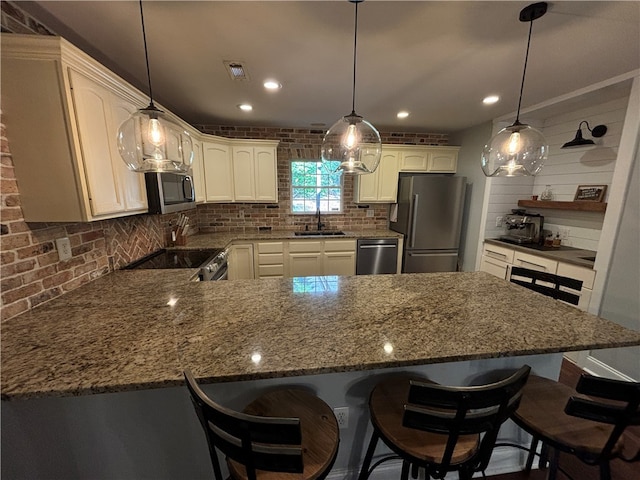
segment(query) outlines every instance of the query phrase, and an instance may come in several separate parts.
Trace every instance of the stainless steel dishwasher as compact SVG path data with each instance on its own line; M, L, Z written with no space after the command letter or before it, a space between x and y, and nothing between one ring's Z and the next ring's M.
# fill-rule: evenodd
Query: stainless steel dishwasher
M367 239L361 239L357 240L357 248L356 271L356 275L373 274L392 274L397 272L397 264L398 242L397 238L371 238Z

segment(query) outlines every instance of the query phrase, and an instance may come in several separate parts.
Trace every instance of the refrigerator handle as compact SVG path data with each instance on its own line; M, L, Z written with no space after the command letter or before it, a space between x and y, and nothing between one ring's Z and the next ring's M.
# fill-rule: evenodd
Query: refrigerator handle
M410 215L411 217L411 222L410 229L411 227L410 240L410 248L413 248L415 246L415 242L417 215L419 195L414 193L412 200L411 211Z

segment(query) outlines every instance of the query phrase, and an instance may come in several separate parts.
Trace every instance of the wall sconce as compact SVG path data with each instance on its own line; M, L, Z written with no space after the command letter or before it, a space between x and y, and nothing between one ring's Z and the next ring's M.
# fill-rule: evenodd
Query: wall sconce
M593 137L599 138L605 135L607 131L607 127L604 125L598 125L591 129L587 121L581 121L580 123L574 139L564 144L561 148L567 148L580 146L593 145L596 143L592 140L583 138L581 128L582 124L586 124L587 128Z

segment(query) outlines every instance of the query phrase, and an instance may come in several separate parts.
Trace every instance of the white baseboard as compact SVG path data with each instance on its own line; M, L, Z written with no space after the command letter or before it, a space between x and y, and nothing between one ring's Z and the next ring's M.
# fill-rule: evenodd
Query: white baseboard
M633 382L638 380L636 380L624 374L613 368L601 361L589 355L586 359L585 364L583 368L586 372L597 376Z
M490 476L521 471L524 467L524 460L520 461L512 448L506 447L495 449L492 455L490 464L485 472L486 476ZM402 464L401 460L389 460L376 468L369 477L369 480L387 480L400 478ZM357 479L359 471L340 469L334 469L325 480L352 480ZM458 476L455 471L447 475L446 480L457 480ZM421 473L418 480L424 480L424 475ZM482 477L480 472L473 477ZM374 456L373 463L377 460Z

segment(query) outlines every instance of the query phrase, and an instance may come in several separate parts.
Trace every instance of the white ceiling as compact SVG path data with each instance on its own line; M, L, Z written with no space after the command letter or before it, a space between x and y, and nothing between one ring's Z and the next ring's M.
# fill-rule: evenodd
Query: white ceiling
M354 5L346 1L173 1L143 0L154 99L192 124L254 125L311 128L320 124L328 126L351 111ZM518 20L519 11L531 2L473 1L391 1L369 0L359 5L356 111L382 130L436 132L454 132L516 111L529 25ZM547 14L534 23L523 102L524 108L640 67L640 1L560 1L550 2ZM19 3L20 7L146 92L147 88L138 1L40 1ZM251 78L247 82L232 81L222 62L226 60L243 62ZM279 80L284 87L274 94L265 91L261 83L270 76ZM481 101L488 94L499 94L501 102L485 107ZM242 102L252 103L254 110L247 114L236 108ZM403 108L412 112L409 118L399 121L395 114Z

